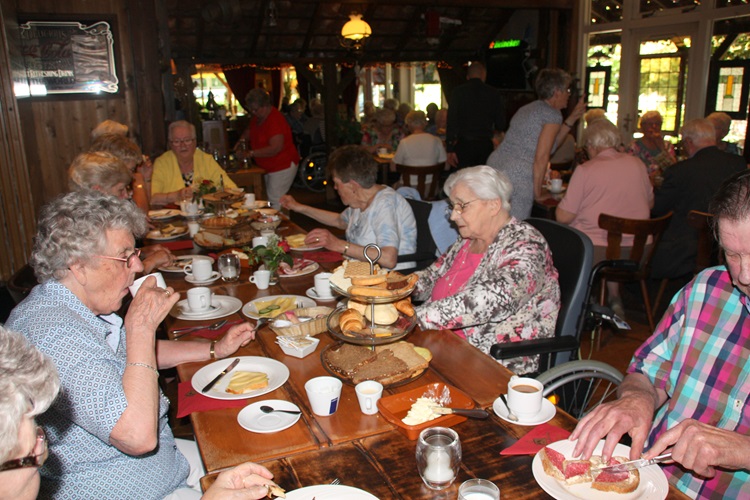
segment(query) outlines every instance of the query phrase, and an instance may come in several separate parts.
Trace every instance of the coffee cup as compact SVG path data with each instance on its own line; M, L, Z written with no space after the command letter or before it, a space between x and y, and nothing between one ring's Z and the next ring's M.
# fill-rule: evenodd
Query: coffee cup
M255 284L259 290L264 290L268 288L270 280L270 270L256 270L253 274L249 279L250 282Z
M257 247L258 246L267 246L268 242L268 237L266 236L257 236L259 237L254 237L252 240L252 244L253 248Z
M322 299L327 298L332 298L332 294L330 286L330 278L332 274L327 272L316 274L314 279L315 287L315 291L317 296Z
M388 150L386 147L381 147L377 149L378 155L384 156L382 155L387 155L389 151Z
M371 415L378 413L377 402L382 397L383 385L376 381L365 381L355 385L355 390L362 414Z
M162 274L157 272L142 277L134 281L134 282L129 288L132 296L135 296L137 292L143 283L148 277L152 276L156 278L156 286L159 288L166 289L167 287L164 278Z
M198 222L194 221L188 221L187 224L189 231L190 237L194 237L200 230L200 225Z
M253 193L246 193L244 196L244 206L247 208L253 208L255 203L255 194Z
M206 287L196 287L187 291L187 301L190 311L195 313L206 312L212 307L212 298L213 294L210 288Z
M549 186L549 191L554 194L559 194L562 190L562 179L556 178L552 179L550 179Z
M532 378L514 376L509 380L507 398L509 408L521 419L534 417L541 411L543 396L543 385L538 381Z
M205 281L211 279L213 274L212 261L207 257L197 256L192 258L191 263L185 266L184 271L186 275L191 276L197 281Z
M336 412L338 405L343 384L338 378L327 376L322 376L311 379L305 383L305 389L307 393L313 413L320 416L329 416Z

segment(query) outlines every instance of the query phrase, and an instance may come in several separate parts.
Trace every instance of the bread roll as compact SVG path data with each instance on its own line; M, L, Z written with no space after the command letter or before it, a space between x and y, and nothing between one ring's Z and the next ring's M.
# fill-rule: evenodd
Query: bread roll
M372 307L366 307L365 309L364 316L373 323L379 325L389 325L395 323L399 317L398 311L393 304L376 304L374 307L375 318L372 318Z

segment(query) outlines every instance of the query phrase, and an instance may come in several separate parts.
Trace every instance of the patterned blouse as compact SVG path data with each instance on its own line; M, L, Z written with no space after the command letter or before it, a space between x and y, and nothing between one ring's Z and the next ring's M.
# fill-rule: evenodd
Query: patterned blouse
M654 150L650 149L639 139L632 143L628 149L628 153L641 159L646 166L649 176L656 172L663 173L669 167L677 162L676 154L673 146L669 141L664 141L664 150Z
M463 287L450 297L435 301L429 300L436 281L454 265L465 240L459 240L430 267L417 273L419 277L414 298L427 301L415 309L422 329L462 329L470 343L489 355L492 344L553 336L560 305L558 278L546 240L536 229L524 222L512 218L499 232L483 257L473 275ZM524 374L538 370L539 358L535 356L505 360L506 367L518 374Z

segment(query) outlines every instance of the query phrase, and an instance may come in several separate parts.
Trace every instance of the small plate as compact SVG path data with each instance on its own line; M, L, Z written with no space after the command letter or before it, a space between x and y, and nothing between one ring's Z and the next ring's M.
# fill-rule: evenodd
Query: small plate
M527 418L521 419L519 416L519 421L513 421L508 418L508 409L499 397L493 403L493 409L496 415L507 422L517 425L524 426L536 426L547 422L553 418L556 414L556 406L544 397L542 401L542 407L539 413L535 416L531 418Z
M181 215L181 211L176 209L162 209L158 210L150 210L148 213L148 217L153 220L158 221L170 219Z
M317 485L313 486L309 486L286 492L286 500L309 500L313 498L320 500L379 500L376 496L358 488L342 485Z
M170 235L163 235L160 230L152 230L146 234L146 238L155 241L168 241L178 239L188 234L188 227L179 227L180 231L176 233L168 234Z
M184 273L184 269L187 265L191 264L194 257L194 255L183 255L175 257L175 261L172 265L159 267L158 269L163 272L177 272ZM215 262L213 258L206 256L200 256L205 259L210 259L212 264Z
M322 301L332 301L336 300L336 297L332 295L327 297L319 297L315 289L315 287L312 287L308 289L307 288L306 293L307 297L309 297L315 300Z
M277 275L281 278L289 278L307 275L313 273L318 270L320 266L317 262L307 259L302 259L294 258L294 265L300 264L304 264L305 267L293 272L285 275L280 267Z
M319 250L325 248L322 246L301 246L303 247L298 247L290 248L290 251L293 251L306 252Z
M244 371L265 372L269 378L269 385L262 389L242 394L232 394L225 391L231 379L231 373L224 377L209 391L201 394L214 399L228 400L247 399L255 397L271 392L280 387L287 381L290 373L287 367L282 363L273 359L257 356L240 356L240 362L233 371ZM228 357L205 366L195 373L191 381L192 386L197 393L228 366L236 357Z
M217 271L213 271L211 277L207 280L197 280L194 276L190 275L186 275L185 278L186 281L192 284L199 285L209 284L214 282L220 278L221 274Z
M191 314L187 315L183 314L183 309L187 308L187 299L179 301L172 309L169 314L177 319L190 320L203 320L218 319L235 313L242 308L242 301L234 297L222 295L214 295L213 300L213 305L218 306L218 309L201 314L195 315Z
M296 295L275 295L273 296L261 297L249 302L242 307L242 313L246 316L252 319L260 319L258 312L258 310L255 305L255 302L260 301L267 301L279 298L294 297L296 302L301 305L302 308L312 307L316 307L317 305L314 300L311 300L305 297ZM295 304L294 309L298 308Z
M291 402L282 400L264 400L246 406L238 415L237 419L239 424L246 430L257 433L274 433L288 428L295 424L300 418L301 414L294 415L282 412L265 413L261 411L260 406L269 406L275 409L289 410L294 411L300 411L300 408Z
M544 470L539 453L536 453L532 463L532 473L540 487L557 500L565 500L590 499L594 500L605 499L629 500L633 499L650 500L664 500L669 492L669 484L663 471L657 464L639 469L640 477L640 483L636 490L631 493L625 494L613 492L604 492L592 489L589 482L568 486L564 486L554 478L548 475ZM573 458L573 452L576 442L565 439L548 445L551 448L561 453L567 458ZM630 447L617 443L613 455L616 456L629 457ZM605 440L601 440L594 451L594 455L601 454Z

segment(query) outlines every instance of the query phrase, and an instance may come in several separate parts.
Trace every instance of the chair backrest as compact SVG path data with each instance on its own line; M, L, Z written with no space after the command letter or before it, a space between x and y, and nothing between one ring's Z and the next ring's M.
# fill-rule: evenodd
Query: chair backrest
M696 274L704 269L713 265L717 262L717 249L711 228L712 214L708 213L692 210L687 214L687 221L690 226L697 230L698 236L697 252L694 272Z
M422 200L432 200L436 198L440 184L440 176L445 166L444 162L429 166L409 166L397 164L396 169L402 176L402 182L404 186L416 188L419 192ZM417 176L417 186L411 184L411 176ZM432 175L432 180L428 185L427 180L427 175Z
M593 243L587 235L577 229L551 220L539 218L530 218L525 221L536 228L544 237L549 245L555 267L558 271L561 297L561 306L558 316L555 332L556 337L571 335L579 338L583 327L584 313L586 306L587 287L593 263ZM555 364L570 360L570 355L566 353L559 353Z
M437 247L433 239L429 224L429 219L432 208L432 204L424 201L406 198L406 201L410 204L416 220L417 232L417 245L415 254L405 255L399 255L396 262L416 262L416 270L424 269L436 260L436 255Z
M616 260L621 258L621 244L623 234L635 236L629 259L640 263L640 267L637 273L641 276L648 276L650 272L650 263L663 233L671 219L674 212L670 212L662 217L651 219L628 219L602 213L599 217L598 222L599 227L608 231L606 256L607 260ZM649 236L652 240L651 245L644 260L644 255Z
M38 284L38 282L33 269L29 264L26 264L12 275L10 279L7 283L7 289L13 300L16 304L20 303L30 292L32 288Z

